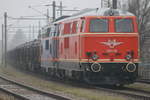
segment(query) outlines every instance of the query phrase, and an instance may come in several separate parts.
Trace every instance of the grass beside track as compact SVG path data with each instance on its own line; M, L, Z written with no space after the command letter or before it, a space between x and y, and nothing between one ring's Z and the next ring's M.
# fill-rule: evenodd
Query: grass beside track
M113 94L111 94L104 92L99 91L95 89L91 89L81 88L69 85L63 84L56 82L49 81L33 76L32 75L21 72L20 72L14 68L10 67L4 68L5 67L0 67L0 74L8 77L9 78L14 79L14 80L22 82L22 83L36 87L40 89L43 89L48 91L53 92L57 94L60 94L72 97L75 100L129 100L124 97L122 97L112 93Z
M20 100L12 96L7 94L0 91L0 100Z
M142 90L150 92L150 84L140 83L135 83L133 84L124 86L126 87L136 89Z

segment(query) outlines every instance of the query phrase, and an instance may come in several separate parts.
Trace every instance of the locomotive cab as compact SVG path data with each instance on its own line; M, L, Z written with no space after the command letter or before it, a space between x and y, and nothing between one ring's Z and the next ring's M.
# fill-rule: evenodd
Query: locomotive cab
M88 81L96 83L107 84L128 84L132 83L136 80L137 76L139 57L139 36L137 28L136 20L136 16L98 16L89 16L84 19L85 21L85 26L84 30L85 31L80 34L81 52L80 58L81 66L85 72L85 76Z

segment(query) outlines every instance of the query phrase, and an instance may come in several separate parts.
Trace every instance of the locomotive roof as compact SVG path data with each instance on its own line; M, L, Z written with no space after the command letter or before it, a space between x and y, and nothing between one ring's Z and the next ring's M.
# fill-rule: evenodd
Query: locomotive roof
M135 15L127 11L118 9L104 8L88 8L83 10L82 10L77 13L76 13L69 17L55 21L54 23L58 23L66 20L70 20L76 18L88 16L133 16Z

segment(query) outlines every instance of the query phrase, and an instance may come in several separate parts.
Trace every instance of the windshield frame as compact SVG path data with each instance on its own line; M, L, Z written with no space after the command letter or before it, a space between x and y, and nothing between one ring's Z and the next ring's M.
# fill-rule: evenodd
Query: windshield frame
M135 28L134 23L135 25L134 20L135 19L131 18L125 17L127 18L114 18L114 32L117 33L135 33ZM116 20L120 20L121 19L130 19L132 22L132 32L117 32L116 29L117 28L116 25L116 23L117 25Z
M90 18L89 21L89 26L88 24L89 29L88 27L88 32L93 33L109 33L110 31L109 26L110 28L110 23L109 18L107 18L101 17L103 18L99 17L94 17L96 18ZM94 19L100 19L107 20L107 32L91 32L90 28L91 24L91 20L93 20Z

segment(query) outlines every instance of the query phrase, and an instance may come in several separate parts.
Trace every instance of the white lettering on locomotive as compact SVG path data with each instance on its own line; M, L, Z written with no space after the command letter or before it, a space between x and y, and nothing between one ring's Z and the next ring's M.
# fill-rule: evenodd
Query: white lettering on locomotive
M113 49L117 46L123 44L123 42L117 42L116 39L110 40L110 39L106 42L102 42L100 43L108 46L109 46L109 48Z

